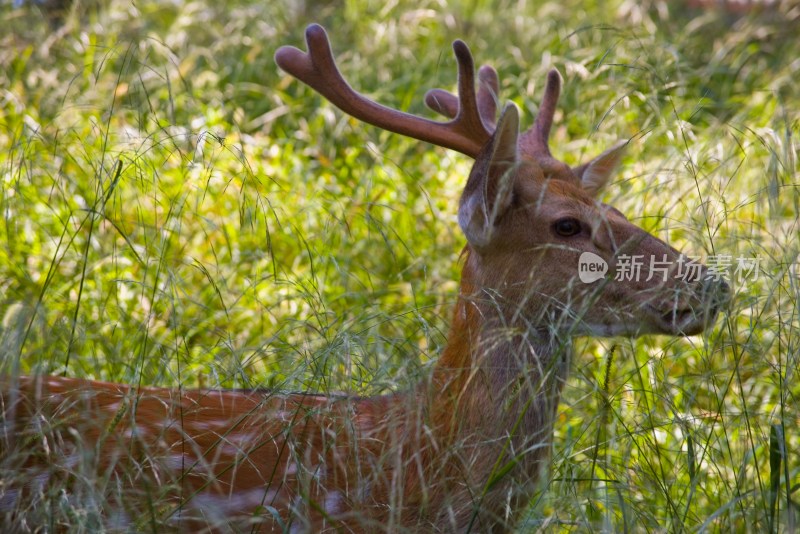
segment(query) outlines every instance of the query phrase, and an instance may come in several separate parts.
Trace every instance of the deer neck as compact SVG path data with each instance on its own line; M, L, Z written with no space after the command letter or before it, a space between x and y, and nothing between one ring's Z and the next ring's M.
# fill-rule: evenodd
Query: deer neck
M534 480L541 464L549 455L554 417L563 384L566 378L571 354L571 344L555 335L544 325L539 325L515 310L505 308L495 299L487 298L467 274L466 268L447 344L434 371L429 403L431 419L440 434L439 439L462 449L471 449L484 460L505 455L505 462L514 459Z

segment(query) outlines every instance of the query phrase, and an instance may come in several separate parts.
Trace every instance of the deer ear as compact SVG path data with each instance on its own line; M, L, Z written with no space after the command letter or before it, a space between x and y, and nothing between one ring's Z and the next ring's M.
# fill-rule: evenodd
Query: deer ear
M511 204L514 191L514 182L515 172L518 162L519 112L514 104L508 103L504 109L492 136L477 157L459 203L458 221L470 244L479 248L488 245L491 239L495 221L508 209Z
M596 195L606 184L620 162L629 142L625 140L621 140L612 147L599 155L589 162L573 169L574 172L582 182L583 189L592 195Z

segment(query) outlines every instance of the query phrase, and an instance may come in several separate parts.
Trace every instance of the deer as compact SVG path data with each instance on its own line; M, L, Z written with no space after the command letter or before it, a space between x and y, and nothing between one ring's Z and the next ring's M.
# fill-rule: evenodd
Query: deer
M264 389L234 390L141 387L57 376L7 376L0 380L4 427L0 444L0 513L5 524L21 524L52 487L66 488L68 497L95 491L105 499L102 511L106 527L134 530L301 532L508 532L518 523L547 475L559 401L568 374L575 336L697 335L711 328L729 296L728 284L697 261L692 269L681 269L685 256L596 198L618 167L628 142L620 142L587 162L572 168L551 155L549 139L562 83L557 69L549 72L536 119L530 129L520 132L520 113L512 102L500 107L497 70L485 64L476 73L471 52L461 39L453 43L458 73L456 94L437 88L425 94L426 105L449 120L439 122L386 107L353 90L338 69L326 31L314 23L305 32L307 51L285 45L274 53L278 66L322 95L348 115L391 132L462 153L475 161L458 204L457 221L465 237L460 285L446 343L430 375L408 389L378 396L278 392ZM585 253L608 268L595 281L579 280L579 263ZM619 277L625 257L644 257L641 277Z

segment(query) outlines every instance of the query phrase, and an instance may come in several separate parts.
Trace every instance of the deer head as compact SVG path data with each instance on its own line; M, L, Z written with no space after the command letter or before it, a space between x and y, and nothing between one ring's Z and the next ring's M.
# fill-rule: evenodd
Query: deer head
M534 128L519 136L517 109L510 104L504 111L492 137L477 158L460 202L458 218L469 244L469 258L465 275L472 279L471 286L481 288L481 296L503 304L505 321L523 320L526 324L545 325L556 332L587 333L594 335L636 335L645 333L696 334L707 328L728 292L725 281L713 279L702 265L689 263L678 251L628 221L619 211L595 199L618 163L626 144L621 142L584 165L572 169L551 157L546 142L551 116L540 113ZM579 275L582 257L609 267L606 276L583 281ZM544 102L554 101L558 91L558 74L551 71Z
M520 134L518 109L510 102L496 120L499 85L497 72L487 65L480 68L476 92L473 58L466 44L456 39L453 46L458 65L458 96L437 88L425 95L427 106L452 120L442 123L400 112L373 102L351 88L337 70L325 29L313 24L306 31L308 54L292 47L280 47L275 56L279 66L319 92L350 115L381 128L459 151L476 159L459 204L458 221L467 238L467 258L462 276L462 295L499 313L504 321L519 322L559 334L634 335L646 333L697 334L712 322L729 289L723 280L711 280L705 267L689 263L678 251L629 222L619 211L595 199L621 161L627 142L620 142L585 164L572 168L552 156L548 141L562 82L557 70L550 71L537 118L530 129ZM609 267L606 276L585 284L578 275L582 256Z

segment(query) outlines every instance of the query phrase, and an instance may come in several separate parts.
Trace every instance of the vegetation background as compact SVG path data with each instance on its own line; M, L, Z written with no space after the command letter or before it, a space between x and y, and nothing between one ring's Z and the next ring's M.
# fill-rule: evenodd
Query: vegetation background
M557 66L566 80L552 143L556 155L574 164L623 137L632 140L630 153L604 197L633 220L693 256L715 259L732 280L736 298L714 331L696 337L581 340L559 413L552 470L522 526L522 531L793 531L798 528L800 304L798 149L800 129L800 8L786 3L740 15L668 1L374 0L81 1L58 12L58 1L14 7L0 1L0 367L3 373L52 373L137 384L195 387L255 387L378 394L406 388L431 366L443 344L456 292L462 239L455 220L457 201L471 162L463 156L372 128L347 117L275 66L272 53L282 43L304 47L303 28L313 20L327 27L342 70L353 85L386 105L423 114L422 96L429 87L454 87L456 67L449 45L457 37L469 43L478 63L491 63L500 72L503 98L515 101L531 124L547 70ZM56 520L78 527L102 505L72 501L53 508ZM743 267L738 258L757 258L757 269Z

